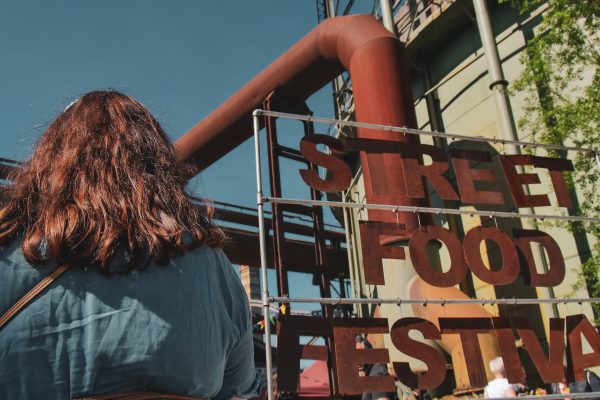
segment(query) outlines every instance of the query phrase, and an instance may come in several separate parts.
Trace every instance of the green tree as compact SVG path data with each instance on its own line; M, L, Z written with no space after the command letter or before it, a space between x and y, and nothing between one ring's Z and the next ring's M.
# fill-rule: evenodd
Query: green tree
M523 14L532 13L540 7L546 7L535 30L535 35L529 39L522 57L524 69L518 80L513 85L512 90L525 93L527 97L524 117L519 122L519 127L532 133L535 140L548 144L571 145L595 149L600 153L600 1L575 0L512 0L512 4ZM578 214L600 216L600 169L593 155L579 152L575 157L575 172L568 177L570 185L579 189ZM600 224L572 224L568 227L576 234L581 235L584 229L598 239L593 252L583 264L579 274L580 278L575 288L586 286L591 297L600 297ZM600 319L600 304L594 304L595 317ZM567 156L557 151L554 156Z

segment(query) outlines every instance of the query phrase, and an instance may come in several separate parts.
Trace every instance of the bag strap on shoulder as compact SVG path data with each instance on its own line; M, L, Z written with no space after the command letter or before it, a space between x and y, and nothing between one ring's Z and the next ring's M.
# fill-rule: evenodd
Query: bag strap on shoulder
M45 277L7 310L0 318L0 329L29 303L60 276L70 267L70 264L63 264L57 268Z

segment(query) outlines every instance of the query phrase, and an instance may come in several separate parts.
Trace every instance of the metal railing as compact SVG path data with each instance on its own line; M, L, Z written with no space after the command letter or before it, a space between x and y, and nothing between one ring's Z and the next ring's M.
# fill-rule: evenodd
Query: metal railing
M418 30L423 28L429 23L429 19L442 12L447 7L457 0L407 0L399 0L394 5L394 17L396 24L399 39L403 42L408 44L418 33Z

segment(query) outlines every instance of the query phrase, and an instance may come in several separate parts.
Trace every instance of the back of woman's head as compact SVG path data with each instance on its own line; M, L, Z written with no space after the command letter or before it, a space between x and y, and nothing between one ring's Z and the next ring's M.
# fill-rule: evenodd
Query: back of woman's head
M61 113L39 140L31 159L17 171L8 190L8 200L0 210L0 244L7 244L20 237L23 254L30 263L42 264L49 260L84 265L93 265L106 269L118 253L126 252L123 269L143 268L149 258L164 264L190 246L202 245L217 246L223 242L223 233L211 221L212 207L187 193L185 187L190 168L179 161L164 131L144 106L129 96L113 91L95 91L82 96Z

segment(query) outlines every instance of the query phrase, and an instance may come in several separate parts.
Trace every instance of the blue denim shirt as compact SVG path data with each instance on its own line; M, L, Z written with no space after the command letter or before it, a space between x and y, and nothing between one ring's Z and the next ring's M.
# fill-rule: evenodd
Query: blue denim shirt
M0 332L0 399L67 399L89 395L146 391L164 392L219 399L252 397L259 388L260 380L254 367L251 322L247 297L237 275L221 250L203 247L176 258L165 266L151 264L147 269L126 274L104 275L95 268L74 266L63 275L13 319ZM0 250L0 314L7 309L56 266L33 267L24 260L17 240L11 245Z

